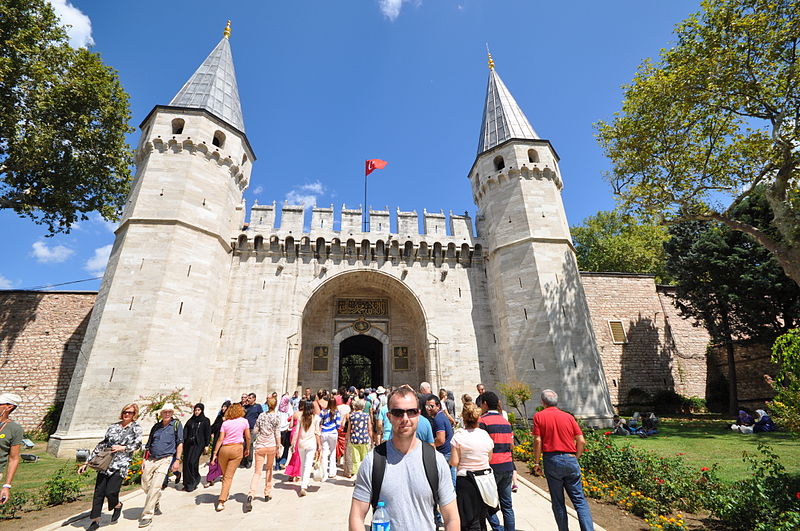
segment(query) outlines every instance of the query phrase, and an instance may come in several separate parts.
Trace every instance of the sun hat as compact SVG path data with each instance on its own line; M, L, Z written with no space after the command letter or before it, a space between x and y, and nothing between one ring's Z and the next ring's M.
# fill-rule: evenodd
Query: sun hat
M8 404L17 407L22 400L20 396L12 393L2 393L0 396L0 404Z
M385 389L383 386L378 386L377 390L377 394L384 394L386 390Z
M175 408L173 404L168 402L163 405L159 411L159 415L160 414L165 411L175 411Z

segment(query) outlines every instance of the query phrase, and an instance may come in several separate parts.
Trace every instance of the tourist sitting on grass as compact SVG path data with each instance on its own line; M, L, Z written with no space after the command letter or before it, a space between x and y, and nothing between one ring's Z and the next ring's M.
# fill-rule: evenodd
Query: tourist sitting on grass
M612 434L617 435L627 436L631 433L626 424L626 421L618 415L613 415Z
M731 426L731 430L736 431L747 434L753 433L753 426L755 422L754 418L744 410L739 410L739 412L736 420Z
M764 409L760 409L756 410L757 418L756 422L753 426L753 431L756 433L771 432L776 430L776 426Z

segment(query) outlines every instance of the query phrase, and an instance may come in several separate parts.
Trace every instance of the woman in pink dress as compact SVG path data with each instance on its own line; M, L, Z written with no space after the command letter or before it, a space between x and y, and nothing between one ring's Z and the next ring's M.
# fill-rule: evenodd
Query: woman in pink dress
M285 472L292 482L301 477L302 475L300 456L296 444L292 445L292 454L286 467ZM293 415L290 420L291 432L290 441L295 441L295 434L298 428L299 422L302 415L302 406ZM300 404L301 406L305 403L301 400Z

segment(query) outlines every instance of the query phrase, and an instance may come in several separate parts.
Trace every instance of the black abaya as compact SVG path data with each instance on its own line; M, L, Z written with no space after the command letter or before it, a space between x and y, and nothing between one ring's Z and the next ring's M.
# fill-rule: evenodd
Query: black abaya
M209 445L211 434L211 428L209 419L202 412L204 408L203 404L198 404L194 407L202 409L200 415L194 415L188 420L184 429L183 478L184 490L191 491L195 489L201 481L201 477L199 471L199 461L204 449Z

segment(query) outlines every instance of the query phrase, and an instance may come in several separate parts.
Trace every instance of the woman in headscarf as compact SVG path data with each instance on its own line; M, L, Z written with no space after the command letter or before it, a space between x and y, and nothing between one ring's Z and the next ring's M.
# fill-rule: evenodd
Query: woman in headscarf
M771 419L765 410L761 409L756 410L757 417L756 421L753 427L753 431L756 433L770 432L775 431L776 427L774 422Z
M209 445L211 438L211 427L209 419L204 414L204 404L198 402L194 407L193 414L184 426L183 478L184 491L191 492L196 489L201 480L199 469L199 460L205 448Z
M225 413L231 404L231 400L225 400L222 405L214 422L211 426L211 435L213 440L211 444L212 450L215 445L216 447L216 441L219 436L219 432L223 422Z
M288 393L284 393L280 400L278 408L278 415L280 422L280 442L282 449L281 455L276 459L275 468L277 470L286 464L288 456L290 444L290 420L293 410L291 403L291 399Z

